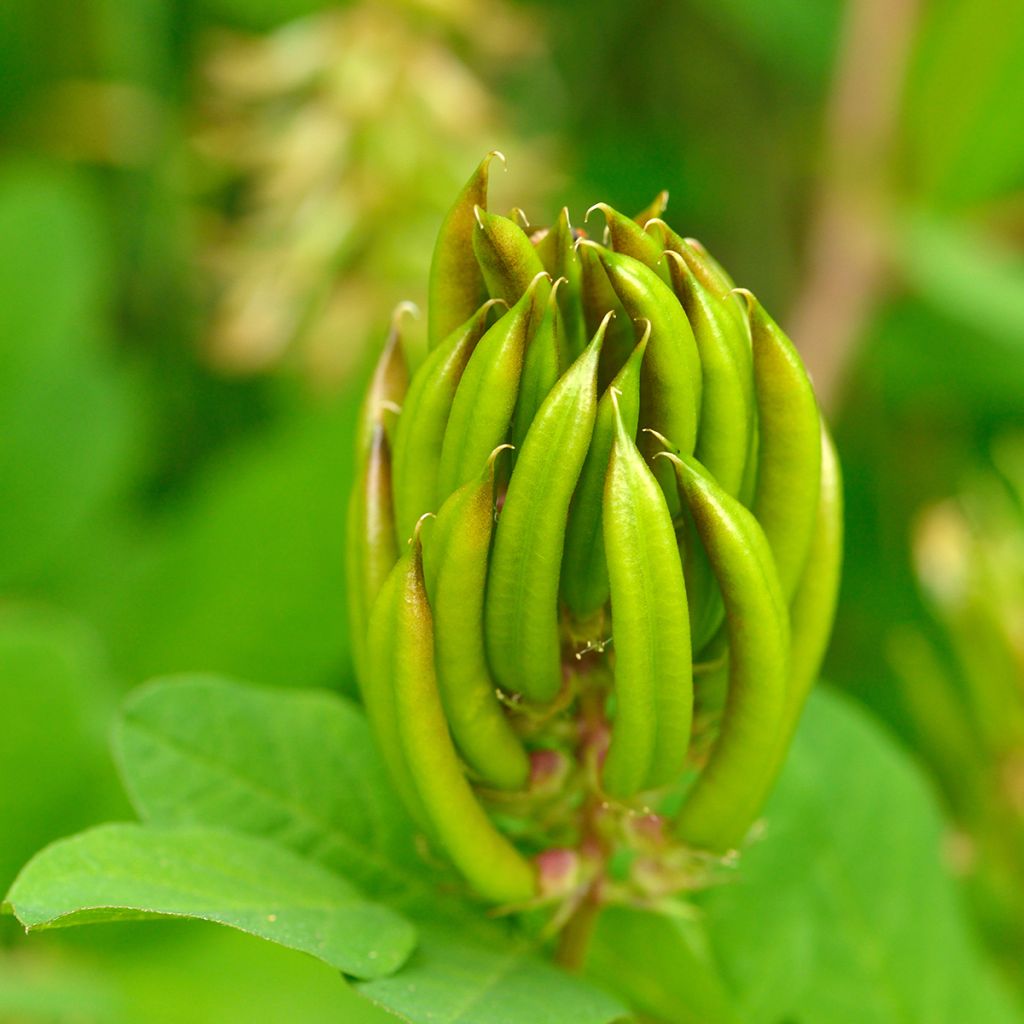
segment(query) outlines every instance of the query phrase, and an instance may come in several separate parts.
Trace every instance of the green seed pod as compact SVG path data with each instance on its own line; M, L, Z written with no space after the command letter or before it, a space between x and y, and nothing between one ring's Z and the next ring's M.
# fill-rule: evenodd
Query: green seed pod
M672 464L717 577L725 603L730 654L728 698L721 729L708 763L688 794L677 822L677 832L691 844L717 852L725 852L741 843L761 807L773 777L774 758L782 726L788 677L789 625L785 603L769 546L757 520L741 505L722 490L695 460L666 454L664 458Z
M463 373L455 394L442 445L438 473L437 507L460 486L478 475L494 448L505 441L516 403L525 351L531 330L542 316L550 289L547 285L546 272L541 271L520 299L484 336L477 345Z
M477 223L474 211L478 207L486 209L490 162L496 156L505 164L505 157L498 150L487 154L467 183L443 222L435 245L430 271L428 291L428 346L435 347L471 316L487 297L484 276L473 255L472 240Z
M425 548L431 563L427 573L429 598L434 613L436 665L440 690L452 735L467 765L486 785L509 790L523 789L530 772L529 757L499 703L484 651L483 624L488 558L494 524L494 461L504 446L494 451L481 478L464 485L449 498L439 512L435 528Z
M635 215L633 219L641 228L645 227L649 221L656 218L660 218L667 207L669 199L669 192L662 189L646 207Z
M350 496L347 525L347 553L349 580L348 605L351 639L355 664L360 675L366 658L365 641L371 611L380 589L399 557L393 512L391 458L386 434L382 424L378 423L371 434L368 451L363 459L356 484Z
M475 347L485 331L489 314L494 307L504 305L501 300L489 300L429 354L411 382L395 432L393 465L395 522L399 541L407 540L423 511L432 510L438 491L438 477L442 444L456 390Z
M562 363L564 348L564 333L558 312L557 295L566 280L560 277L552 286L542 318L528 342L513 421L512 432L513 445L517 448L521 446L538 410L562 373L569 366L568 362Z
M596 203L587 212L587 220L594 210L600 210L605 217L610 248L615 252L627 255L639 261L656 273L667 283L669 282L668 271L664 261L662 247L632 219L620 213L605 203Z
M607 245L574 231L564 208L552 226L533 227L518 208L507 219L486 212L487 160L483 162L444 222L430 276L430 353L417 365L394 324L359 420L357 481L348 509L348 600L353 653L369 720L395 784L434 855L446 856L481 897L519 910L552 904L554 924L570 916L582 892L643 903L694 884L693 868L741 845L777 777L828 639L839 576L841 505L838 465L797 352L754 299L745 296L704 248L661 222L664 195L631 220L602 202ZM674 827L650 813L679 807ZM609 865L638 864L623 877Z
M430 830L458 869L481 896L498 903L528 900L536 891L535 873L527 861L490 821L466 779L451 739L435 676L433 620L424 585L419 536L393 573L394 582L382 593L381 626L391 625L390 699L394 717L394 739L398 748L392 760L401 764L400 773L408 773L399 788L403 789L411 783L415 791L410 801L430 822Z
M565 278L565 284L560 288L558 301L564 327L563 336L564 347L561 364L565 368L583 351L588 339L581 303L582 271L580 262L575 252L575 234L571 225L567 208L563 208L554 224L550 229L539 234L534 244L544 267L554 280Z
M612 797L629 797L643 788L658 787L678 777L684 768L690 733L693 700L690 644L685 587L671 517L660 487L640 454L620 414L613 394L616 433L604 491L603 531L608 562L614 643L614 682L616 709L603 776L604 788Z
M758 448L756 486L752 508L772 548L785 597L791 597L804 567L812 537L820 487L821 457L821 432L819 412L811 383L794 346L751 294L745 292L749 304L755 386L758 412Z
M476 228L472 235L473 250L482 272L490 295L505 301L510 305L517 302L544 269L539 256L523 229L512 220L490 213L478 205L475 209Z
M561 378L539 410L518 456L498 525L489 576L485 622L488 655L495 678L506 691L519 692L533 701L549 701L558 694L562 681L559 628L557 619L559 579L569 504L589 446L597 406L597 366L604 332L599 329L589 346Z
M599 401L593 434L573 499L567 524L561 583L562 598L579 624L595 618L608 601L609 587L602 529L602 507L606 475L616 435L616 405L630 437L635 438L638 425L641 369L650 333L650 323L645 321L643 335L629 359L606 390Z
M389 333L374 369L361 409L356 438L357 458L363 458L369 449L371 436L376 426L386 420L385 414L397 415L401 410L409 382L409 372L401 342L401 317L417 309L412 303L400 303L393 312Z

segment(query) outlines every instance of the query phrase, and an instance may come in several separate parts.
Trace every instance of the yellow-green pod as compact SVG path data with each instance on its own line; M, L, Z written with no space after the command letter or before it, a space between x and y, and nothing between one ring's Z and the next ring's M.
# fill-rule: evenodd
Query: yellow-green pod
M490 162L495 156L505 162L504 156L498 150L487 154L464 187L442 223L434 249L428 281L428 347L434 348L472 315L487 297L485 281L474 255L472 240L476 228L475 207L486 208Z
M820 488L821 456L820 416L812 386L797 350L752 294L744 291L748 304L753 353L754 380L758 419L758 447L756 483L752 508L772 549L784 595L788 601L804 568L813 532Z
M660 218L667 207L669 199L669 192L662 189L647 206L633 217L634 222L638 224L641 228L645 228L649 221L656 218Z
M482 477L463 486L449 498L439 512L431 541L435 541L428 592L434 616L435 660L441 696L454 741L468 767L485 785L504 790L524 789L528 781L530 769L529 757L502 707L487 664L483 636L484 603L489 553L494 524L494 460L503 447L494 450Z
M451 738L435 674L434 624L424 585L419 537L415 537L410 551L397 566L394 599L393 631L389 639L393 652L391 677L398 742L419 801L436 838L460 873L480 896L495 903L520 903L528 900L537 893L534 868L494 826L468 782Z
M603 389L612 380L628 359L635 345L635 332L631 321L610 283L597 253L597 245L584 245L578 240L574 247L581 269L581 304L587 338L593 337L610 312L614 315L606 325L599 369L599 384Z
M597 366L604 333L599 329L592 342L562 377L539 410L520 450L499 519L489 573L485 615L485 626L488 660L497 683L508 691L521 693L533 701L549 701L559 693L562 681L558 609L559 580L568 507L591 439L597 404Z
M677 834L690 845L720 853L739 846L761 809L772 781L788 686L790 631L787 610L770 549L761 528L750 512L720 488L697 461L665 454L660 457L671 462L717 577L723 595L729 644L729 680L727 701L718 736L707 763L687 795L676 822Z
M582 305L582 269L574 248L575 234L569 219L568 209L563 207L554 225L534 241L535 247L544 267L554 280L565 278L565 284L558 290L558 301L564 327L563 334L564 349L560 362L563 370L580 354L586 345L588 338Z
M397 663L401 641L403 651L407 638L401 636L400 631L406 624L400 619L409 561L408 554L394 565L379 592L373 606L368 629L365 672L360 681L362 698L369 722L389 776L402 802L417 825L432 837L433 831L427 811L415 785L399 731L395 685L399 667Z
M700 358L702 381L701 414L695 456L730 496L738 496L743 481L754 418L754 405L751 350L745 333L740 330L724 299L717 297L703 286L681 255L670 250L664 256L671 273L672 285L692 327Z
M543 314L550 290L545 271L541 272L522 297L479 341L463 373L455 395L445 431L438 471L437 507L460 486L478 476L494 448L505 441L516 403L527 339Z
M520 447L539 408L568 364L561 365L564 332L561 318L558 314L557 295L566 280L559 278L552 286L543 315L528 341L513 420L511 435L512 443L516 448Z
M382 424L378 422L370 435L368 451L360 459L356 482L349 500L347 523L348 616L350 640L358 679L363 681L366 671L366 645L370 614L380 589L400 556L395 537L392 497L391 459L386 433Z
M475 209L476 226L472 234L473 251L491 297L502 299L511 305L517 302L544 269L536 250L521 227L507 218L489 213L480 206Z
M594 210L600 210L605 218L607 229L607 238L612 250L632 257L643 263L669 284L669 274L663 258L663 249L633 218L627 217L604 202L594 204L587 212L587 219Z
M822 420L821 455L821 489L810 549L805 567L790 604L790 615L792 639L790 651L790 675L780 743L779 766L794 735L807 695L815 682L825 654L834 618L840 582L843 547L843 502L841 469L835 447Z
M409 372L401 342L401 317L417 309L411 303L403 302L396 307L392 315L389 333L374 369L361 409L356 435L357 458L362 458L369 449L371 436L376 426L386 421L385 412L395 416L400 411L409 384Z
M690 634L684 581L671 516L659 483L645 462L616 407L615 438L604 489L603 530L610 587L616 708L602 779L604 790L612 797L628 798L642 789L659 787L680 776L684 767L692 722L693 694Z
M641 368L650 333L650 325L645 320L643 334L632 355L600 398L592 437L572 502L567 525L561 577L561 597L579 625L593 620L609 599L609 587L602 528L602 505L609 460L615 440L616 422L614 398L617 394L619 412L631 438L636 436L639 416Z
M408 540L417 521L423 513L436 510L439 466L444 435L457 387L475 347L486 330L489 312L496 305L503 305L500 300L489 300L430 353L411 381L394 433L393 470L393 486L396 531L400 543Z

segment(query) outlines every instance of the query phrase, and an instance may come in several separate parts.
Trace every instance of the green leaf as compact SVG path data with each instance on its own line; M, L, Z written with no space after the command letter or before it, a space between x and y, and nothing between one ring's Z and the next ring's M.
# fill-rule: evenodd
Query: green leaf
M484 909L458 900L441 890L447 876L437 862L429 863L416 849L410 822L392 792L362 713L348 702L326 692L264 690L208 676L189 676L155 681L128 698L115 737L115 746L129 793L144 819L159 824L219 824L273 839L359 881L369 891L410 915L422 932L412 961L395 976L395 983L361 989L367 997L412 1021L433 1024L450 1019L485 1024L533 1024L545 1020L613 1021L625 1011L614 999L548 965L508 924L486 920ZM564 1017L537 1017L537 1002L526 997L539 977ZM467 999L467 1016L447 1017Z
M392 910L366 901L353 887L327 870L269 842L219 829L197 828L161 829L131 824L104 825L48 846L21 871L6 900L27 930L154 917L182 917L217 922L312 955L342 971L360 978L375 978L395 971L407 958L415 942L414 928Z
M781 1020L810 1024L956 1024L966 1021L1005 1024L1020 1019L995 983L974 944L951 881L940 859L942 824L933 795L909 759L848 701L819 691L812 699L780 783L766 810L767 834L745 851L733 882L709 891L702 900L714 952L739 999L740 1015L745 1024L777 1024Z
M416 1024L603 1024L622 1019L628 1014L624 1006L611 996L537 958L527 944L512 942L503 948L472 940L447 926L427 924L420 927L421 943L405 968L393 976L359 984L358 988L365 996Z
M1019 360L1024 356L1024 261L1018 253L964 224L923 215L914 215L904 219L898 251L904 275L930 304L955 319L1006 345L998 354L1012 356Z
M348 702L324 691L279 691L243 685L211 676L194 675L157 680L136 691L127 700L114 735L115 752L132 802L145 822L162 825L192 824L219 825L273 840L332 869L372 891L377 897L432 893L425 864L415 848L410 822L391 789L363 714Z

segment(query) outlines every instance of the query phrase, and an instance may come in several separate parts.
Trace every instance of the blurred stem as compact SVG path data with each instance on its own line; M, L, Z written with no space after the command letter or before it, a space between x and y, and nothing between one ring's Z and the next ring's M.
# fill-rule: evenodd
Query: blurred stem
M827 114L824 143L824 173L812 219L807 248L808 274L790 316L790 331L800 347L823 408L831 410L854 344L873 306L883 280L886 260L885 219L890 198L892 157L902 105L901 100L919 15L920 0L852 0L848 7Z

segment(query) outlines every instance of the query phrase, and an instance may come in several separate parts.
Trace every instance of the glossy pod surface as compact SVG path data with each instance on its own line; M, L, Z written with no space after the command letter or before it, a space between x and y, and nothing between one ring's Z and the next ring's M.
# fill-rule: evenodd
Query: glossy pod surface
M518 908L578 898L577 879L601 880L619 863L614 884L593 889L602 899L645 900L667 898L745 841L777 777L827 645L839 582L842 507L839 466L797 350L751 294L741 290L701 243L676 233L663 221L664 193L633 219L600 202L579 231L564 208L549 227L536 227L520 209L507 218L487 210L488 156L470 178L441 227L429 283L428 355L409 372L397 316L368 390L358 431L358 468L348 514L348 604L355 664L367 713L394 784L434 857L447 858L481 899Z

